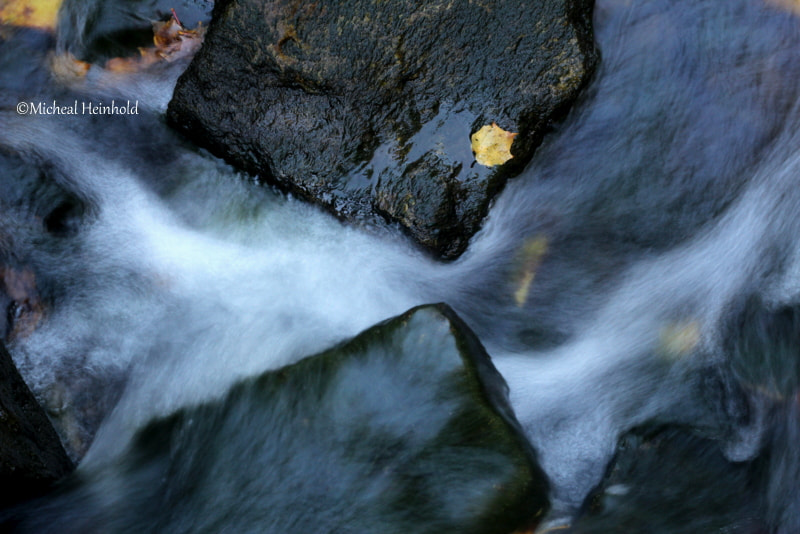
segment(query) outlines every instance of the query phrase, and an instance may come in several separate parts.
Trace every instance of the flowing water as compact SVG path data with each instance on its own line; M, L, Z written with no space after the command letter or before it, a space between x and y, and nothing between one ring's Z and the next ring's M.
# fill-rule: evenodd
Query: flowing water
M314 207L260 185L172 134L162 116L184 61L124 76L91 71L84 81L51 82L39 38L20 33L0 47L4 67L0 138L3 175L0 179L0 260L16 273L33 272L37 303L22 308L12 294L5 334L16 362L58 427L97 501L124 494L113 477L92 476L121 455L136 429L158 415L220 396L236 381L311 355L417 304L448 302L477 333L510 386L511 402L552 484L550 526L571 521L591 489L600 483L623 433L642 424L679 424L712 441L731 463L760 461L764 471L753 507L770 532L800 532L798 384L800 276L800 84L800 8L791 0L668 1L597 0L594 21L602 61L588 89L563 123L555 127L523 174L508 183L464 257L448 265L429 259L394 228L345 225ZM138 116L19 116L13 108L19 100L139 100ZM92 506L77 497L47 508L46 521L79 522ZM228 470L249 469L232 461Z

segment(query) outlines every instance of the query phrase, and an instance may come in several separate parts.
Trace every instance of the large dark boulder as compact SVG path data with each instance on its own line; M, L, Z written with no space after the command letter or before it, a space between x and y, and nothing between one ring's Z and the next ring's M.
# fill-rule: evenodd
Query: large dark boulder
M402 225L419 243L448 259L460 254L477 231L492 199L508 177L520 172L550 124L569 107L597 62L590 27L592 0L563 0L475 2L357 0L350 2L326 0L300 5L297 1L225 0L217 2L205 44L179 81L168 110L168 121L199 145L249 171L353 220L375 211ZM471 150L470 134L494 122L507 131L519 133L510 149L514 159L490 168L475 163Z
M450 309L442 305L420 307L367 330L347 343L295 364L239 383L224 398L184 409L149 424L137 434L124 457L99 467L85 466L61 497L1 519L7 527L12 521L20 532L257 532L282 534L290 532L416 534L449 532L503 534L534 527L547 510L547 482L508 404L506 385L476 337Z
M47 491L51 485L69 473L73 467L64 450L56 433L46 415L21 377L4 345L0 341L0 481L0 508L8 506L24 499L36 496Z

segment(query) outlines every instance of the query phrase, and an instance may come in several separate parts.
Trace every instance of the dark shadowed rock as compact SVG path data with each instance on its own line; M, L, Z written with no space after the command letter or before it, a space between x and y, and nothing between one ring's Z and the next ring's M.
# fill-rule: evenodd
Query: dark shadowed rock
M506 385L475 336L449 308L440 305L421 307L373 327L340 346L287 367L238 383L223 399L185 409L149 424L137 434L122 460L82 470L60 497L1 521L15 521L20 532L90 532L106 530L125 532L302 532L349 534L376 532L391 534L456 532L502 534L533 527L547 509L547 482L508 405Z
M327 0L303 4L293 1L230 0L217 2L205 44L178 83L168 111L168 121L200 145L251 172L325 206L344 218L358 219L373 211L402 224L419 243L448 259L459 255L479 228L490 201L508 178L522 169L550 123L566 110L592 71L596 60L590 26L591 0L563 0L480 2L430 2L361 0L350 2ZM518 135L511 148L514 159L492 168L474 164L469 136L491 122Z
M800 338L796 335L800 328L800 306L795 305L778 307L770 305L757 295L748 295L740 298L731 307L724 340L726 352L730 357L732 371L745 389L755 395L777 401L793 398L800 389Z
M19 374L4 345L0 342L0 481L0 507L5 507L19 501L45 492L54 483L72 470L72 464L66 454L52 425Z
M648 532L654 534L692 534L702 532L727 532L739 534L758 534L767 532L757 483L758 469L749 463L730 463L721 453L719 443L693 434L689 429L678 427L651 427L628 432L619 442L615 459L602 483L587 499L583 512L567 532L575 534L596 534L614 532Z

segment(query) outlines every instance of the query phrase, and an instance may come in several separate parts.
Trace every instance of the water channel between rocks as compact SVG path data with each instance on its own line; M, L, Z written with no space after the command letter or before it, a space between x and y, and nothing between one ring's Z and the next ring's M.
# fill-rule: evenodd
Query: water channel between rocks
M186 60L126 76L94 75L66 88L48 80L46 53L37 53L37 38L21 34L0 46L4 91L0 101L0 257L7 272L34 273L35 291L44 308L26 307L4 329L10 353L75 459L81 459L75 478L58 495L13 512L18 531L79 531L83 529L133 531L143 519L121 509L163 473L190 478L180 465L138 467L128 448L141 428L180 409L225 399L235 384L325 350L418 305L446 302L477 336L510 388L510 404L549 481L550 512L539 531L568 525L573 532L800 532L800 465L798 403L800 271L800 10L792 0L596 1L593 31L602 58L592 80L564 121L554 127L521 175L508 181L466 252L454 262L435 261L393 226L345 224L316 207L263 185L192 145L167 127L163 114ZM160 452L191 465L213 466L196 501L177 501L176 509L196 520L228 499L252 502L212 473L250 473L259 457L243 453L253 434L242 430L209 448ZM35 116L16 113L17 101L138 101L138 114L126 116ZM194 531L166 512L152 523L178 531ZM225 518L216 518L192 523L197 531L223 531ZM46 218L52 198L67 199L57 220ZM243 422L264 407L236 404ZM296 452L308 459L310 476L317 451L311 445ZM248 515L243 530L257 532L262 517ZM366 385L381 379L367 370L353 374ZM205 424L187 415L180 432ZM396 400L399 421L405 409L416 401ZM381 169L383 147L369 165Z

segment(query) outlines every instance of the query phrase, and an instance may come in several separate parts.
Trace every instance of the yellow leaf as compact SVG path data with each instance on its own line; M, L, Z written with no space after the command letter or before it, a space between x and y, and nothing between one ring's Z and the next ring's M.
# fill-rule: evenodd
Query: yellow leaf
M485 125L471 136L471 146L477 162L482 165L489 167L502 164L513 157L510 151L514 139L518 134L505 131L494 122L490 125Z
M696 321L688 321L684 322L670 324L662 328L660 334L660 348L662 353L667 357L671 359L677 359L691 352L696 347L700 340L700 324Z
M517 288L514 294L514 298L518 307L522 307L527 299L537 270L543 257L547 251L547 239L542 235L526 241L519 254L519 269L517 272Z
M16 26L34 27L51 31L55 29L57 22L59 8L62 0L0 0L0 24L4 24Z

